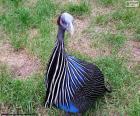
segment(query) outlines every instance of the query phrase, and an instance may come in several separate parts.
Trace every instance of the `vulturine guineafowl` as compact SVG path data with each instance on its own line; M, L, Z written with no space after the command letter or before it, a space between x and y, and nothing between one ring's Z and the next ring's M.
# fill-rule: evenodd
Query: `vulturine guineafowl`
M45 82L47 90L46 89L45 107L49 107L54 106L65 111L68 114L72 113L76 113L80 114L87 111L95 102L99 97L105 95L106 91L111 92L111 89L107 88L104 81L104 77L102 73L98 67L93 64L83 61L80 60L74 57L69 55L65 52L64 43L64 35L66 30L72 34L74 33L73 20L74 20L73 16L68 13L65 12L60 15L57 21L58 27L58 32L56 41L54 49L49 62L46 74Z

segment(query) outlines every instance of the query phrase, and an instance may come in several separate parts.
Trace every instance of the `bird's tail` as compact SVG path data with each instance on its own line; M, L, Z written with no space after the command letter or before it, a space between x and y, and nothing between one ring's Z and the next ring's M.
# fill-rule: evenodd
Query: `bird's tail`
M112 88L110 84L107 82L105 84L105 88L107 92L111 93L112 92Z

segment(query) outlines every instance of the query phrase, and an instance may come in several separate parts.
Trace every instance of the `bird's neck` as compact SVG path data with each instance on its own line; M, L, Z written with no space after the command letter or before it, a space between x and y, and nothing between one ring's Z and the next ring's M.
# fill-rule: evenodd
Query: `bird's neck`
M61 27L59 26L58 28L57 41L60 43L64 44L64 40L65 30Z

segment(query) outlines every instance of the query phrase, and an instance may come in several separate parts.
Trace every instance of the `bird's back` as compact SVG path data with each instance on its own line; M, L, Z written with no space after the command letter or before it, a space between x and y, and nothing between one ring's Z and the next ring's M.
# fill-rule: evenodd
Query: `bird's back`
M90 63L87 63L87 62L76 59L79 63L85 67L86 71L85 75L88 79L89 80L85 80L85 84L79 89L78 88L74 96L73 103L74 103L77 108L78 106L79 112L84 112L88 109L93 105L94 105L94 104L97 99L105 94L106 90L104 79L104 77L102 73L98 67Z

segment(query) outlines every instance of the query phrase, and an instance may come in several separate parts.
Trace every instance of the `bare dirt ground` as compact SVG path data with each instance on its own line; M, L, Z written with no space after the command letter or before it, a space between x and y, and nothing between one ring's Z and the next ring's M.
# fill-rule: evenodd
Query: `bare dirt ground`
M140 42L131 41L133 42L131 42L132 48L132 53L131 51L133 58L133 60L140 62Z
M84 32L84 30L86 30L89 26L90 19L83 19L85 20L76 19L75 22L76 24L75 29L75 33L73 37L69 39L68 46L68 47L70 50L79 52L79 53L87 55L91 57L97 57L103 55L105 56L110 54L110 51L106 49L102 50L96 48L92 46L92 45L89 35Z
M26 50L24 50L14 51L14 47L13 49L9 42L3 42L2 44L1 42L0 49L0 62L9 66L14 75L22 77L25 77L23 78L19 78L22 79L26 79L24 78L32 74L33 73L37 72L39 70L40 64L39 60L35 57L31 56L28 54L27 54Z
M39 35L39 30L35 28L31 28L33 29L29 29L27 33L28 33L29 40L31 40Z
M87 55L91 57L106 56L110 54L110 50L108 49L101 50L90 46L92 46L92 44L90 38L88 34L84 33L85 30L89 30L88 29L90 26L91 19L92 19L97 16L100 15L106 14L112 11L112 8L102 8L99 6L94 2L92 7L93 7L92 10L90 18L88 15L89 18L85 18L87 17L80 19L75 19L75 33L73 37L69 39L68 46L67 48L73 51L76 51L83 54ZM96 26L94 28L96 33L99 33L104 31L108 31L107 29L102 27Z
M24 2L24 6L29 7L35 7L35 5L36 5L38 0L26 0L26 2Z
M128 61L127 65L129 69L133 68L139 64L140 64L140 42L136 41L128 40L130 41L127 41L124 47L120 50L119 55L121 57L123 57L127 58Z
M59 4L60 3L64 5L68 3L79 3L81 1L79 0L64 0L66 1L62 0L57 0L56 2Z

